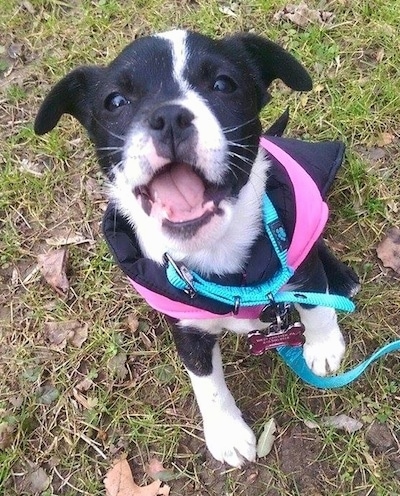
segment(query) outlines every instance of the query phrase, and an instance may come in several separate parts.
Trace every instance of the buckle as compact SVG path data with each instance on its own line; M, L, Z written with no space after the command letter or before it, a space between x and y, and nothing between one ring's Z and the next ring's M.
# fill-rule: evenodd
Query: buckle
M177 273L181 279L185 282L186 286L183 290L190 298L194 298L197 293L193 283L194 280L192 275L188 268L183 264L177 264L166 251L163 256L165 266L171 265Z

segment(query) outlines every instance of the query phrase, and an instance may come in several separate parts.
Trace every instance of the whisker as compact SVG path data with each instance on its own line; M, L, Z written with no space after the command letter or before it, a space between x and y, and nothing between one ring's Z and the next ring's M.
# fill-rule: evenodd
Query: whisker
M228 164L229 168L235 176L236 177L237 177L233 170L233 168L235 168L245 173L247 173L247 171L246 171L236 164L230 163ZM255 192L257 192L257 189L253 181L250 177L250 173L249 176L249 183L254 191ZM260 180L264 180L264 177L259 174L256 174L253 170L252 173L256 178Z
M232 173L236 179L237 181L238 179L238 177L233 168L233 166L232 168L230 163L229 165L228 163L228 168ZM233 165L234 165L236 164L231 164Z
M235 140L235 141L227 139L227 143L233 146L238 145L238 147L241 143L241 142L249 139L250 137L251 139L251 134L240 139ZM247 145L240 145L242 146L249 146Z
M256 156L255 154L253 161L251 158L249 158L245 157L239 154L232 151L229 151L228 154L229 156L238 158L243 162L249 165L252 165Z
M115 138L122 141L125 141L125 136L120 136L114 133L108 129L97 119L93 116L93 117L97 124L103 128L106 132Z
M110 150L122 150L122 147L96 147L96 150L102 151L105 150L103 151Z
M229 144L231 147L240 148L251 151L258 152L258 148L251 146L246 145L238 143L231 142L233 143L229 143Z
M239 129L257 120L259 118L255 117L237 126L222 128L222 131L225 133L230 133Z
M243 156L235 152L229 150L228 155L230 157L235 157L239 159L245 164L252 166L254 164L254 160L251 159ZM233 166L235 169L239 170L244 173L249 173L239 165L234 163L230 160L228 165L231 171ZM259 179L263 179L263 177L258 174L255 176L259 178ZM255 159L257 154L254 154L254 159ZM254 174L256 172L252 171L253 175Z
M104 157L110 157L119 153L122 151L122 148L119 148L114 150L107 153L101 155ZM98 151L102 151L102 149L98 148L95 149Z

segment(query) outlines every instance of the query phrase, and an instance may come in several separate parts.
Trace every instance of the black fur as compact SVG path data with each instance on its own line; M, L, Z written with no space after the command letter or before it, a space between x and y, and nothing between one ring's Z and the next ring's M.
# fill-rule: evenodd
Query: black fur
M150 122L155 108L180 96L178 86L172 77L172 59L167 41L156 37L143 37L128 45L108 67L83 66L71 72L54 87L43 102L35 121L34 131L40 135L51 131L64 113L70 114L78 119L85 128L96 147L100 164L107 175L112 165L121 161L121 155L116 152L111 156L104 148L117 147L134 122ZM222 126L233 130L227 135L230 141L240 143L246 142L246 147L241 148L241 157L237 156L237 148L232 148L232 177L227 178L233 195L237 195L248 179L252 163L257 153L261 126L258 116L261 109L271 98L267 90L273 79L281 78L285 84L296 90L307 91L312 88L311 79L304 67L291 55L277 44L256 35L243 34L217 40L192 32L188 36L187 43L196 47L195 51L189 53L186 78L200 96L204 98ZM189 141L181 151L175 142L170 144L171 160L192 163L190 153L195 141ZM234 84L235 91L225 93L213 91L215 82L222 74L227 84ZM110 100L116 95L121 95L129 104L110 108ZM151 125L148 132L154 132Z
M216 336L199 330L195 328L188 327L182 328L175 324L172 327L172 333L177 350L180 357L187 369L199 376L203 376L211 374L212 370L212 352L217 340Z

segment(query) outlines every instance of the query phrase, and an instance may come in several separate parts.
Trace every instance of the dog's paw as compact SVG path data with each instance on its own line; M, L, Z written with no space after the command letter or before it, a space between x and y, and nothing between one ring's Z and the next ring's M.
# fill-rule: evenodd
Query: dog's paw
M221 414L204 420L204 433L207 446L213 457L217 460L228 464L234 467L240 467L247 461L254 462L256 455L256 439L254 434L248 425L242 419L241 415L235 416Z
M325 376L338 370L345 351L345 343L342 335L339 329L335 329L335 330L325 334L322 333L318 340L313 340L304 344L303 353L304 359L311 370L318 376Z

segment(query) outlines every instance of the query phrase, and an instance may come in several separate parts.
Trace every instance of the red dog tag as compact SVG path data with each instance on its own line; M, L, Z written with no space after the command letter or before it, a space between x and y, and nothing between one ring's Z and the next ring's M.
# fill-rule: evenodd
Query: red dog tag
M286 329L276 332L271 332L267 334L260 331L251 331L248 335L248 340L251 354L257 356L262 355L265 351L285 345L298 347L303 345L305 341L304 334L305 329L303 324L300 322L295 322L287 327Z

